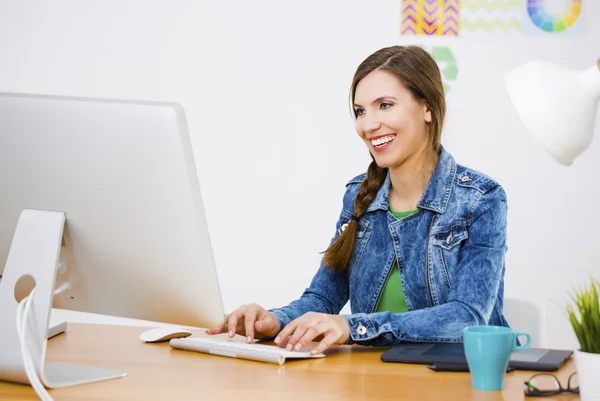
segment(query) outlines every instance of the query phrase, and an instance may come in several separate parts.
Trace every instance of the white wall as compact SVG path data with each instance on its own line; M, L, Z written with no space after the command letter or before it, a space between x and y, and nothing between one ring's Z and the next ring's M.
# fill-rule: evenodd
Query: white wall
M319 265L320 255L332 235L346 180L365 170L370 158L354 132L347 103L348 87L355 68L369 53L384 45L410 43L449 43L459 60L458 96L451 100L444 143L458 161L492 175L507 189L509 203L509 246L506 281L507 295L540 300L548 309L547 346L577 348L577 344L562 307L573 284L582 284L592 272L600 276L597 256L600 186L596 174L600 169L600 146L595 144L568 169L555 163L527 134L510 105L503 84L503 71L533 58L548 59L579 70L591 66L599 56L600 24L589 17L584 37L479 36L457 39L406 38L398 35L400 0L359 1L353 0L286 2L271 0L239 1L141 0L92 2L69 0L13 2L0 1L0 91L98 97L178 101L186 107L226 310L253 300L269 307L285 304L301 294ZM588 15L600 14L600 2L588 1Z

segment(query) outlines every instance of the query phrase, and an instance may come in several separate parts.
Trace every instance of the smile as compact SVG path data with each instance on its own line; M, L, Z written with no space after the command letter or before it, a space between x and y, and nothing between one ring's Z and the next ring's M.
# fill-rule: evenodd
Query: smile
M392 134L393 135L388 135L369 140L374 148L380 148L385 146L392 141L393 141L396 135Z

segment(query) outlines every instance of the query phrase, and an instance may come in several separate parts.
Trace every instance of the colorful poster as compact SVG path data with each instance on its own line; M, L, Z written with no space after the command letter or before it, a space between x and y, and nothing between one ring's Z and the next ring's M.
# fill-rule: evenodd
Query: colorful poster
M584 0L403 0L401 4L401 19L400 30L402 35L451 36L490 35L526 35L531 36L538 35L583 35L585 31L585 16L586 12Z
M526 0L523 9L523 13L527 16L523 31L525 35L532 36L545 35L550 34L554 36L560 35L571 36L582 36L585 32L585 2L582 0Z
M430 35L457 36L459 31L459 0L403 0L401 8L401 26L400 30L402 35Z
M476 34L492 35L521 34L523 23L523 8L524 0L461 0L460 22L461 26L460 35L465 36Z

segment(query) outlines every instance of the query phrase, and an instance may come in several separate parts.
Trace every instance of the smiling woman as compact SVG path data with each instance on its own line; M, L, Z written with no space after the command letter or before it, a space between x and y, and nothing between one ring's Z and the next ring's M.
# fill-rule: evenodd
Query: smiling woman
M228 332L230 337L237 333L247 336L249 342L256 338L274 338L277 344L290 350L303 348L309 341L320 340L313 353L321 353L332 344L393 345L407 341L462 342L462 329L471 325L509 326L503 315L503 281L505 265L507 205L504 190L497 182L482 173L457 163L440 142L446 107L440 71L431 56L419 46L394 46L381 49L371 55L358 67L351 85L350 96L358 135L364 142L373 159L366 172L348 181L333 237L320 266L310 285L300 298L283 307L267 310L256 304L245 305L232 312L219 327L206 331L210 334ZM349 299L352 314L338 315Z

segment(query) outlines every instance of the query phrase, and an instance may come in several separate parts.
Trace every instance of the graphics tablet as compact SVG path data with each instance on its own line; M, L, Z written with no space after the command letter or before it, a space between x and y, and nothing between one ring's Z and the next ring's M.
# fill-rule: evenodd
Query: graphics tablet
M387 362L421 364L446 363L466 363L466 358L464 352L463 343L408 343L393 347L385 352L381 356L381 360ZM513 353L512 354L508 365L520 370L547 371L555 371L561 368L574 352L567 350L558 350L535 348L531 348L527 350Z

